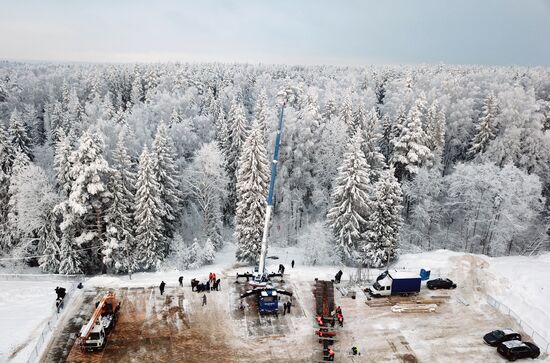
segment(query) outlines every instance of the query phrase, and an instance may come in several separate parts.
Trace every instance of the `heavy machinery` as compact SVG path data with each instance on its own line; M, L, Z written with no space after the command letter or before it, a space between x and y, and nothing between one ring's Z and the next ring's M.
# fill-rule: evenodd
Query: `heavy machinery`
M246 277L249 284L253 289L247 291L241 295L241 299L255 294L258 298L258 303L260 314L266 314L271 313L278 314L278 302L281 294L292 296L293 293L274 288L270 283L271 278L277 276L282 277L281 273L266 273L265 266L268 243L267 239L268 235L273 204L273 200L274 190L277 172L277 165L279 157L279 151L283 126L284 114L285 105L289 102L296 102L298 94L298 89L290 87L280 92L278 96L282 100L279 112L278 121L278 127L276 135L275 146L271 167L271 177L268 191L266 211L259 263L252 273L237 274L237 279Z
M292 296L292 292L280 289L277 289L269 285L265 287L256 287L241 294L241 299L249 296L256 295L258 298L258 309L260 314L265 315L271 314L278 315L278 306L280 298L280 295Z
M118 317L118 313L120 309L121 303L117 302L115 294L112 292L107 292L97 304L92 316L86 325L81 328L78 342L82 350L87 351L101 350L105 347L107 340L107 335L114 329Z

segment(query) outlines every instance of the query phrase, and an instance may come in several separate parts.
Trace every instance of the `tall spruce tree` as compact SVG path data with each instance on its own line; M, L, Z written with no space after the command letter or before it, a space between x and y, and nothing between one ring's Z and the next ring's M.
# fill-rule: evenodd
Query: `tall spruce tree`
M419 167L426 165L431 165L433 158L433 154L430 149L426 146L428 142L426 134L423 129L423 125L422 121L424 117L422 110L425 104L424 99L418 99L413 107L408 114L406 124L402 126L398 137L392 140L393 152L390 162L395 166L396 177L401 180L415 175Z
M426 132L428 140L428 144L427 145L434 154L434 160L441 163L441 159L445 142L446 122L445 114L436 99L432 104L427 111L426 122Z
M140 267L144 269L150 269L156 267L164 257L164 247L165 243L163 220L164 213L163 208L163 203L160 197L160 185L157 180L156 165L156 157L151 154L146 146L145 146L140 157L139 162L138 176L136 185L137 189L135 197L135 214L134 218L136 230L136 260Z
M105 219L106 210L109 202L110 194L107 187L109 175L111 170L103 155L104 146L103 139L99 134L88 131L82 135L78 149L71 156L72 165L70 175L72 181L70 191L66 205L60 208L64 213L65 230L63 234L65 238L74 238L77 245L87 249L91 258L88 260L91 268L97 268L97 263L101 261L100 249L104 241ZM73 246L73 241L69 242L68 247ZM66 235L66 231L70 232L68 237Z
M336 242L336 249L343 262L350 264L355 264L360 261L358 248L362 245L363 239L362 233L364 229L369 210L369 167L362 149L363 139L361 132L357 131L350 140L336 179L332 196L332 206L327 216L328 222L333 232Z
M399 231L401 224L402 194L401 187L394 175L395 171L390 168L382 173L380 180L374 186L370 206L371 204L370 212L366 222L366 230L363 234L364 238L364 244L360 248L363 259L363 263L371 267L379 268L387 264L388 260L391 261L395 259Z
M242 148L242 152L239 161L237 179L237 206L235 220L235 234L238 244L238 248L236 253L237 259L241 261L254 262L258 260L260 254L263 229L266 209L267 205L266 201L268 182L269 178L268 173L268 163L266 149L263 143L263 137L261 127L258 121L254 121L250 134L247 138Z
M157 129L156 135L152 146L151 157L155 158L154 165L155 169L156 179L160 187L159 194L161 205L163 225L163 232L167 238L173 237L176 219L179 213L179 209L180 197L179 193L180 179L178 168L176 164L176 151L173 140L165 123L161 121ZM168 254L168 244L164 246L164 255Z
M104 244L102 253L104 262L107 267L117 272L134 272L138 267L135 256L134 205L135 176L131 169L132 167L127 149L125 145L124 133L120 133L116 147L113 153L113 170L110 180L109 189L112 194L112 201L107 211L106 219L107 223L106 240Z
M496 118L498 114L498 106L496 98L494 94L490 93L484 102L481 115L475 127L475 134L471 142L471 146L468 150L468 155L472 158L484 152L491 140L493 140L496 136L497 131L496 126Z
M226 204L224 208L224 216L226 219L225 223L229 223L231 218L235 213L237 198L236 186L237 182L237 170L243 145L247 137L248 131L247 122L242 104L234 100L228 115L228 123L227 121L228 130L225 159L226 161L226 169L228 177L228 194Z
M58 189L66 196L68 196L70 192L73 180L71 178L72 160L72 156L73 151L70 137L66 135L62 128L59 133L59 139L55 146L54 159L54 169L56 173L56 178Z
M19 153L24 153L31 161L33 158L33 154L31 150L32 145L31 140L28 135L26 126L23 120L21 113L16 109L12 113L10 118L9 135L10 140L13 150L14 154Z
M374 183L378 180L380 174L385 167L386 169L386 160L383 154L380 152L379 143L382 137L379 131L380 123L376 110L373 108L372 110L364 114L363 118L358 120L359 124L358 125L362 133L363 141L362 149L365 154L366 160L369 166L369 180Z

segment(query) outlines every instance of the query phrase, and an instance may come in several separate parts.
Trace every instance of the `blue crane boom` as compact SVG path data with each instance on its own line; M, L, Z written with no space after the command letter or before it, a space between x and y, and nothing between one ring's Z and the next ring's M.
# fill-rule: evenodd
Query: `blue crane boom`
M273 204L273 197L277 171L277 167L282 130L283 126L285 102L283 102L279 111L279 119L277 131L271 168L271 176L268 193L265 219L259 264L258 272L261 276L265 274L265 262L267 251L267 237L269 230L269 226Z

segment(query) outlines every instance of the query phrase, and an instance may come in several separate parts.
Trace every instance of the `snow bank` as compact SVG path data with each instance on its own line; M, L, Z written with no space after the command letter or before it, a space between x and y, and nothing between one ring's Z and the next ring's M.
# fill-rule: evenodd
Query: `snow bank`
M37 340L49 319L55 312L55 286L69 287L66 281L0 281L0 323L2 327L0 331L0 362L25 362L35 345Z
M488 271L496 277L494 283L488 283L487 292L499 301L505 304L517 314L524 321L539 333L545 339L550 342L550 253L532 257L525 257L521 256L511 257L487 258L490 263Z

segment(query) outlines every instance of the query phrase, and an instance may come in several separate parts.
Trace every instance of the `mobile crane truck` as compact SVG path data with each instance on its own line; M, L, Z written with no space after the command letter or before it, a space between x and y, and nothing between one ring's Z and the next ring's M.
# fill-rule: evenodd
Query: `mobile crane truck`
M102 350L106 346L107 336L115 327L121 303L117 302L115 294L112 292L108 292L103 297L96 305L96 308L91 318L86 325L81 328L79 338L79 345L83 351L87 351Z

